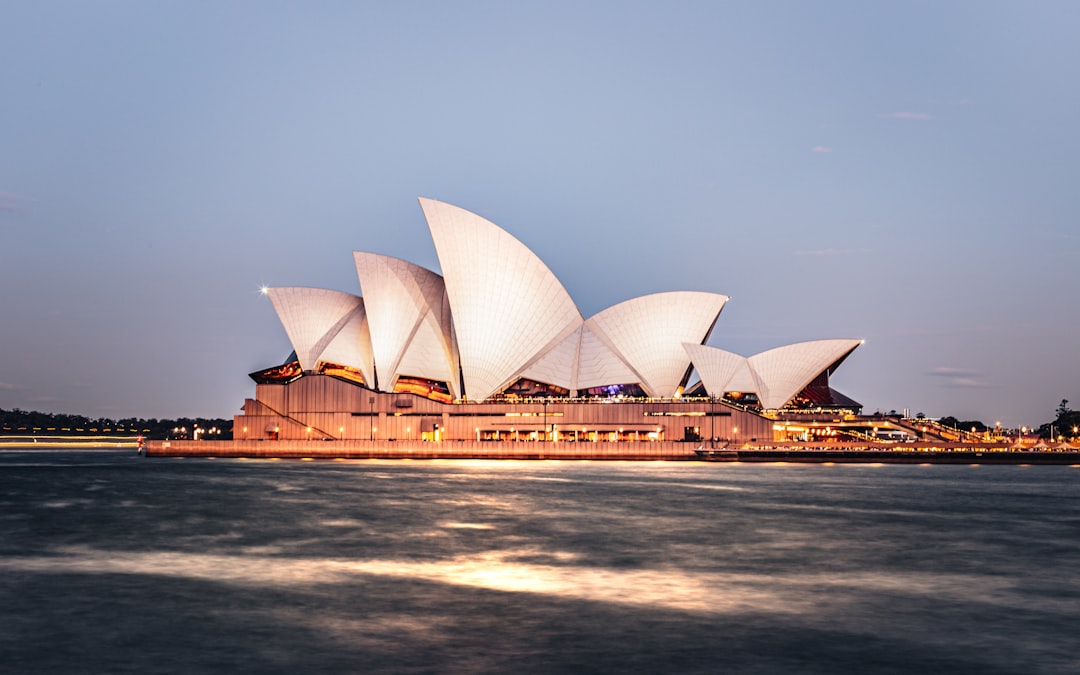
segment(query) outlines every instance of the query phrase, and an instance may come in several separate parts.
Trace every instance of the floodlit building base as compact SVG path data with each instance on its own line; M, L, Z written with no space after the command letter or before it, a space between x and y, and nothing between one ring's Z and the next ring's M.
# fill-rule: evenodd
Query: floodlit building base
M332 376L308 374L287 384L257 384L255 399L246 399L242 414L234 417L233 436L236 441L347 441L423 443L500 443L564 445L581 444L639 444L677 443L681 446L765 442L773 438L773 421L721 402L702 398L687 400L637 400L629 401L556 399L524 399L510 402L442 403L412 394L376 392Z

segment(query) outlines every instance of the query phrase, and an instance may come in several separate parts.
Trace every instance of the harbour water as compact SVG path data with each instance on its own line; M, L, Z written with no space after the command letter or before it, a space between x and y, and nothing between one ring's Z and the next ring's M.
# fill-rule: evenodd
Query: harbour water
M125 451L0 452L0 673L327 672L331 673L560 672L899 673L903 672L1080 673L1080 468L1065 466L963 466L513 461L299 461L143 458Z

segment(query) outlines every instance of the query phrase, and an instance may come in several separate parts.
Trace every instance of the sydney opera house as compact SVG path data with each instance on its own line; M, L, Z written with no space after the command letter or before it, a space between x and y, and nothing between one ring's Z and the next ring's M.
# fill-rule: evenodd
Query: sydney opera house
M419 199L439 260L441 274L397 258L366 252L353 253L360 293L302 287L265 288L294 350L283 364L251 374L257 389L234 420L235 439L275 439L405 441L630 442L783 439L806 429L789 423L801 415L857 413L860 405L830 387L828 378L861 341L833 338L783 346L748 357L705 345L729 297L717 293L693 291L662 292L630 299L586 318L549 268L520 241L488 220L456 206L429 199Z

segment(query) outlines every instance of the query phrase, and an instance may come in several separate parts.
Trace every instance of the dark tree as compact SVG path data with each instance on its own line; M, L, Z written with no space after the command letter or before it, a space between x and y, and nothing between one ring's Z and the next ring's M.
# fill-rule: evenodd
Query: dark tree
M1067 399L1062 399L1055 412L1055 418L1053 422L1045 423L1039 427L1039 434L1041 438L1072 437L1080 436L1080 411L1074 411L1069 408Z

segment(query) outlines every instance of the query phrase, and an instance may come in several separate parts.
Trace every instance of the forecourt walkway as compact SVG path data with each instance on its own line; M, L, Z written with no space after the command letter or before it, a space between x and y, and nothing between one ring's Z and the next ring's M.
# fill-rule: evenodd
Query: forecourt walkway
M665 442L616 443L570 442L496 442L450 441L431 443L391 441L173 441L148 442L144 451L151 457L283 458L300 459L480 459L545 460L623 460L795 462L1014 464L1060 464L1080 466L1080 451L1073 449L1057 451L988 444L862 444L776 443L765 445L709 448L709 443Z

